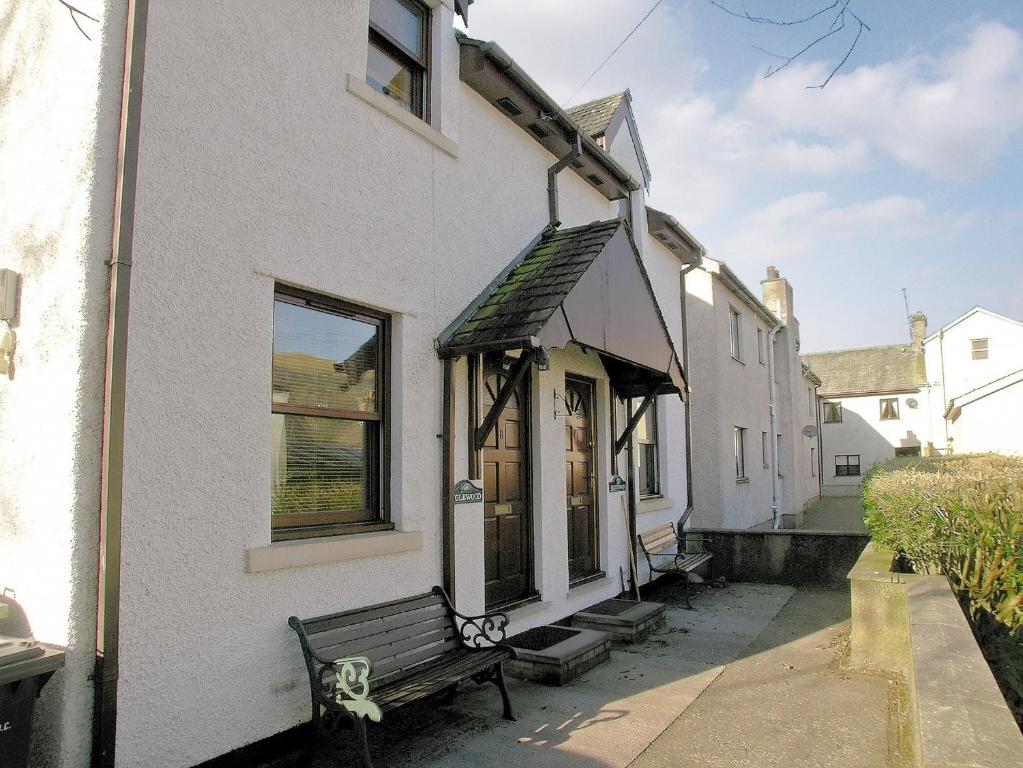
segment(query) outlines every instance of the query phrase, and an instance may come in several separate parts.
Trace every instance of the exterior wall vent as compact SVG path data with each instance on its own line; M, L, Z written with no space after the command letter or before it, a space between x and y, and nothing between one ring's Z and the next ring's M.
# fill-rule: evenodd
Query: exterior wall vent
M584 163L578 160L575 160L571 163L574 168L579 169L580 169L584 167Z
M533 134L533 135L540 139L545 139L551 135L547 129L538 123L532 123L525 127Z
M523 111L510 97L501 97L494 102L505 112L512 117L521 115Z

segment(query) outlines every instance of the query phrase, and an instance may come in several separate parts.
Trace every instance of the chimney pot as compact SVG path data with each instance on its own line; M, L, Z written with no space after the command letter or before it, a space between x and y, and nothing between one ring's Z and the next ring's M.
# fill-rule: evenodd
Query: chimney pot
M778 268L774 266L767 266L767 279L779 279L780 275Z
M912 345L913 349L919 352L923 350L923 343L927 333L927 317L921 312L916 312L910 317L911 327Z

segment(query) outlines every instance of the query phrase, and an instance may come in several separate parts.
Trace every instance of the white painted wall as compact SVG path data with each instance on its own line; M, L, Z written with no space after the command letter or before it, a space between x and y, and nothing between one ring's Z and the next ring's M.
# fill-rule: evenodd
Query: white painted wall
M975 453L994 452L1010 455L1023 455L1023 373L1018 373L998 380L994 386L988 387L964 398L959 416L948 425L956 453Z
M14 0L5 4L0 32L0 79L5 85L0 105L0 204L0 267L16 270L22 278L13 376L0 378L0 464L5 472L0 488L0 587L11 587L25 608L37 639L69 647L66 665L47 685L36 709L32 762L33 766L87 766L90 742L95 632L99 466L106 325L107 262L110 258L114 179L126 13L121 3L92 3L87 11L100 21L81 20L92 41L77 31L65 8L57 4Z
M924 399L920 392L823 399L828 401L842 404L843 418L842 423L822 423L824 455L823 479L825 495L856 495L863 477L835 476L835 455L860 454L862 474L866 474L873 465L894 459L894 447L911 447L924 445L927 432L927 414ZM880 416L880 400L887 398L898 398L900 419L881 421ZM916 408L908 407L910 398L918 403Z

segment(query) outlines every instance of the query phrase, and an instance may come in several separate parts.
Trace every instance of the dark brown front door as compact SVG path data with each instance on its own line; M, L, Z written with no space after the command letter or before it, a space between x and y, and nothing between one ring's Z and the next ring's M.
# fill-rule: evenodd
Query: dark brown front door
M566 480L569 576L570 582L592 575L598 570L597 525L597 513L595 487L593 417L593 400L594 388L592 382L582 379L566 378L565 386L566 416Z
M509 399L483 449L484 497L485 591L487 608L503 605L529 596L533 593L528 425L528 374ZM486 366L482 402L484 412L493 404L506 379L506 372L499 362Z

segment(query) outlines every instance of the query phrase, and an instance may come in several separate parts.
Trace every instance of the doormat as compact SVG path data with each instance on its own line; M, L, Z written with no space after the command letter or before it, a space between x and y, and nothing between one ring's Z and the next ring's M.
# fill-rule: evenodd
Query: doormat
M513 647L531 651L541 651L578 635L580 631L553 626L540 626L521 633L511 638L506 642Z
M579 612L579 613L609 616L618 616L635 607L641 603L635 601L612 598L598 603Z

